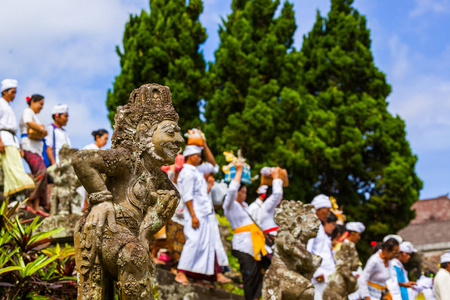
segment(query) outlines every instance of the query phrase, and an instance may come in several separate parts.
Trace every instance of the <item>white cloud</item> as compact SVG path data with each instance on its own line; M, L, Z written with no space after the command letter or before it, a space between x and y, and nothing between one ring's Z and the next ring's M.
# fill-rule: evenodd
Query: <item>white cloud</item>
M391 59L393 63L392 70L392 74L395 79L402 79L408 74L411 69L408 56L408 47L406 43L401 42L398 36L394 34L389 40L389 46Z
M110 129L105 102L107 89L112 87L114 76L120 73L119 58L115 52L116 45L120 45L125 24L129 18L130 13L140 13L142 8L148 10L148 0L133 1L103 0L54 1L50 0L18 0L14 1L3 1L0 6L3 13L0 19L0 34L2 41L0 45L0 80L4 78L15 78L19 80L19 88L17 97L13 104L17 117L20 117L25 106L25 96L35 93L43 94L46 100L45 107L39 117L46 124L51 122L51 108L57 103L67 103L70 107L70 116L67 128L74 146L80 148L93 141L90 132L101 127Z
M446 13L450 12L450 1L448 0L415 0L416 6L410 13L411 18L412 17L416 17L420 16L429 12L436 13Z

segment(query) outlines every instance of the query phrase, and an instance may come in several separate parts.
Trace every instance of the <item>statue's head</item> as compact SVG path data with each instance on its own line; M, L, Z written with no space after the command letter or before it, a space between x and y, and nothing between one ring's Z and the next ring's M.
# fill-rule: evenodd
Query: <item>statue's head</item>
M149 157L153 164L159 165L174 164L176 156L184 142L178 126L179 117L173 106L169 87L156 84L146 84L135 90L131 93L129 101L126 105L118 107L115 119L114 132L112 136L112 148L124 147L141 157Z
M346 266L352 271L356 271L358 268L360 264L359 256L354 243L352 242L343 242L340 247L335 253L336 266Z
M304 204L298 201L289 201L283 200L280 207L275 210L274 220L280 228L280 230L285 230L289 231L297 238L298 238L304 242L316 236L319 229L320 223L315 212L314 206L310 204Z

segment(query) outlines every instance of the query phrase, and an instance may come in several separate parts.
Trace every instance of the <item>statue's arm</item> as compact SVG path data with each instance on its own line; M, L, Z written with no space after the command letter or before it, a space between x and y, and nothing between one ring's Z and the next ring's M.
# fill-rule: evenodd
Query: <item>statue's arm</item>
M81 183L89 194L107 191L106 185L101 174L106 172L106 164L104 158L104 154L102 150L82 150L74 154L73 161L72 163L76 174L79 179ZM103 151L113 151L112 149Z
M89 194L89 202L91 209L87 217L84 229L87 232L95 229L97 235L101 236L103 229L107 222L109 229L113 232L117 232L117 226L115 220L115 216L114 207L112 201L113 198L105 183L101 174L104 173L108 173L113 174L114 170L118 168L116 163L116 167L109 170L107 163L105 161L105 157L109 155L114 155L115 149L102 150L83 150L78 152L74 155L72 164L79 179Z

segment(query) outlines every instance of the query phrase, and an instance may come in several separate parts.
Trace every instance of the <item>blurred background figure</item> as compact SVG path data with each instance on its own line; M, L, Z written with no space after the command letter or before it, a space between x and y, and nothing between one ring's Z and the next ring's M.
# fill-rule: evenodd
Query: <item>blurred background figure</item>
M92 132L92 134L94 138L94 143L87 145L81 150L98 150L105 146L107 144L109 136L108 131L107 131L104 129L99 129L97 130Z
M4 79L1 84L1 88L2 98L0 98L0 161L3 169L4 179L4 196L6 197L25 190L28 189L34 188L35 185L32 179L26 173L24 169L21 157L22 153L21 152L18 139L16 135L18 128L18 124L14 113L9 103L15 99L18 84L17 80L11 79Z
M47 126L47 131L48 133L45 139L46 147L46 151L49 160L49 164L52 165L59 162L59 152L63 145L66 144L70 147L71 143L68 135L66 131L63 127L67 125L68 120L69 116L68 111L69 110L68 105L64 104L57 104L52 110L52 117L55 122Z
M29 107L25 109L20 120L21 140L21 147L24 153L24 158L30 168L35 184L35 188L30 194L26 209L31 212L46 217L50 216L46 212L42 211L39 206L44 207L48 212L50 209L50 205L47 199L47 171L43 156L43 152L44 144L43 140L47 133L45 126L39 120L37 116L43 108L44 104L44 96L37 94L35 94L30 97L25 98Z

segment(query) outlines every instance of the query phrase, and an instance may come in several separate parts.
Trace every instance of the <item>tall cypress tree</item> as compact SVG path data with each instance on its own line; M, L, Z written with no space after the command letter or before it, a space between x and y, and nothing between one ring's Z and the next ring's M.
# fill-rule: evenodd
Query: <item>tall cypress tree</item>
M304 172L305 168L291 169L289 160L279 156L280 149L285 150L285 141L292 136L294 129L301 130L306 125L307 112L315 100L312 96L301 99L298 90L301 66L300 53L292 48L294 32L296 28L293 5L286 0L279 16L274 15L280 4L280 0L233 0L232 5L232 12L223 23L219 30L221 44L215 54L215 62L210 64L208 75L211 90L208 96L205 115L207 120L206 133L220 162L222 151L241 147L245 156L257 170L266 165L273 166L279 164L298 175ZM299 182L301 176L293 176L291 180L291 187L288 191L292 197L299 197L301 193ZM305 134L297 132L301 137Z
M130 15L130 21L126 24L123 39L123 54L117 46L117 52L120 57L121 73L114 79L113 90L109 90L107 96L108 117L113 125L117 106L126 104L131 91L143 84L152 82L170 86L174 105L180 116L180 125L183 130L200 125L198 101L204 96L204 77L206 64L203 57L203 53L199 51L199 47L207 38L206 30L201 25L199 17L203 10L202 0L191 0L187 3L183 0L150 0L150 14L143 10L139 16Z
M318 15L313 29L304 39L301 51L304 57L303 64L302 81L308 93L317 99L317 109L313 118L316 129L313 135L324 144L317 157L312 160L318 176L314 187L311 191L315 193L321 192L336 196L339 203L343 205L350 219L362 221L369 225L365 236L379 240L383 235L396 232L408 224L415 214L409 209L418 198L422 183L414 171L417 157L413 155L408 142L405 137L405 123L400 117L391 115L388 111L386 97L391 93L391 87L386 81L385 75L375 66L371 50L370 32L366 25L366 19L352 6L353 0L332 0L331 9L326 19ZM303 145L299 144L296 148L300 150Z

